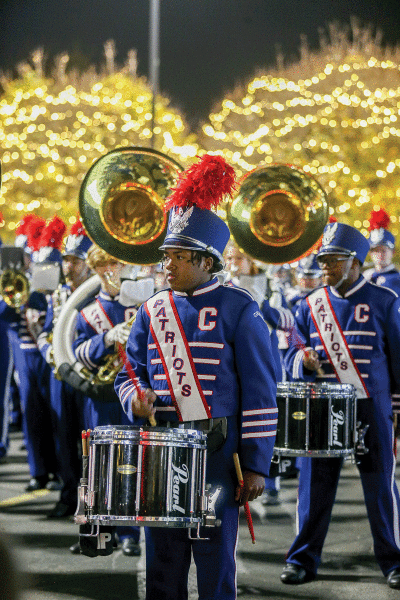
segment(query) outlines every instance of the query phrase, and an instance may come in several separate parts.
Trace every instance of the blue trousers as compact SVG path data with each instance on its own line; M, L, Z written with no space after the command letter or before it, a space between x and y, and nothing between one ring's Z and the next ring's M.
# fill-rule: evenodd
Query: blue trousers
M229 418L228 423L228 438L222 448L208 457L206 481L211 484L211 492L218 486L222 486L222 491L215 505L217 518L222 520L221 527L209 528L200 527L201 537L210 538L206 540L189 540L188 530L162 527L146 527L146 600L188 600L188 576L192 555L196 565L199 600L234 600L236 596L236 549L238 534L239 505L235 502L234 497L237 480L232 456L238 446L238 434L235 418Z
M53 435L53 420L51 415L50 392L50 377L51 369L37 349L19 350L15 355L15 363L20 382L20 397L23 416L22 422L24 435L27 448L27 456L31 477L37 477L45 476L50 473L59 474Z
M9 443L8 434L10 415L11 389L11 379L13 371L13 358L11 344L8 335L8 325L0 320L0 341L1 345L0 360L0 458L6 455Z
M395 468L393 423L389 415L384 419L378 406L367 400L363 410L362 421L369 424L369 429L365 438L365 443L370 452L360 457L358 465L367 512L374 543L374 552L378 563L385 577L392 569L400 567L400 532L399 525L400 503L399 494L394 478ZM287 562L296 564L315 574L321 561L321 553L330 522L331 514L335 499L342 463L342 458L307 458L299 458L300 466L298 501L298 533L287 555Z
M67 382L58 380L52 373L50 377L50 399L52 414L55 448L59 467L59 472L63 485L60 496L60 501L71 506L77 502L77 491L82 469L79 448L81 444L81 434L83 427L83 394L73 388Z

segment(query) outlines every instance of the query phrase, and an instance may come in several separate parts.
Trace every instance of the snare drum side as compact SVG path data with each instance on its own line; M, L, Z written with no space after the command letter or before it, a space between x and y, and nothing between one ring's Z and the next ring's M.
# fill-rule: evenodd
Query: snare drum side
M274 450L275 455L298 456L302 456L308 446L309 428L308 418L309 410L309 389L307 384L301 382L297 383L278 383L277 390L277 399L278 415L277 432Z

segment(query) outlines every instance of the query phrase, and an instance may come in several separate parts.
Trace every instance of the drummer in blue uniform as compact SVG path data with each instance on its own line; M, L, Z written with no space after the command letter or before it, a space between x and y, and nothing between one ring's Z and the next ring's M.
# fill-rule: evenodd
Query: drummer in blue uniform
M400 295L400 273L393 263L393 259L395 247L395 236L389 231L390 219L389 215L384 209L380 209L371 213L369 221L369 226L370 234L369 238L370 246L370 255L374 266L363 273L364 277L377 285L387 287L393 290Z
M310 382L318 381L353 385L358 399L357 419L368 428L364 441L369 452L357 456L357 464L360 474L374 545L375 557L390 587L400 590L400 533L398 517L400 510L399 494L394 478L395 466L393 417L390 393L400 389L400 300L393 291L369 283L361 274L361 267L369 250L369 241L354 227L336 222L326 226L317 259L323 273L325 285L310 294L299 304L296 314L296 325L299 338L304 341L303 348L290 347L286 357L286 363L294 378ZM302 584L316 577L325 538L328 530L343 458L339 457L303 457L301 461L297 512L298 532L286 558L286 565L280 577L284 584ZM319 371L322 366L325 376Z
M234 171L221 157L206 155L184 173L166 206L170 211L167 235L162 246L166 276L170 288L157 293L140 308L127 343L127 357L145 397L141 399L125 367L118 375L114 384L127 415L149 417L154 413L159 426L209 430L210 450L207 461L207 480L213 492L219 485L223 489L215 505L217 519L221 519L221 527L200 530L203 540L190 540L187 530L162 527L146 527L146 600L182 600L188 597L188 575L192 554L196 563L199 600L232 600L236 598L236 554L239 506L263 494L265 476L268 476L276 431L276 371L272 356L269 331L258 306L247 291L221 284L215 274L223 268L223 252L231 234L227 226L210 208L218 204L224 194L231 192L234 179ZM233 458L233 452L238 452L242 462L244 489L238 487Z

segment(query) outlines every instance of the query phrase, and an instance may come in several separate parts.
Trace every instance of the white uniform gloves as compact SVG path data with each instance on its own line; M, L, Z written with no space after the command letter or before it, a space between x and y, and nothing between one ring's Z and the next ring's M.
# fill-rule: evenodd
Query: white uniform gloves
M107 348L117 343L121 344L125 344L129 336L130 331L132 327L124 322L119 324L115 326L105 334L104 339L104 343Z

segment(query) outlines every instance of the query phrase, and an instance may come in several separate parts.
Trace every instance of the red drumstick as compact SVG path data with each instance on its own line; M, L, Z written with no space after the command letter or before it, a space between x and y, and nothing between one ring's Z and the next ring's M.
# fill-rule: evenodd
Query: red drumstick
M297 348L304 351L304 355L307 359L309 356L309 351L306 350L306 346L304 342L294 327L291 327L288 331L288 343L295 346ZM316 372L320 377L324 377L325 373L321 366L317 368Z
M248 526L249 531L252 539L252 543L255 544L255 537L253 523L250 510L249 504L247 501L244 505L245 516ZM244 483L238 454L234 452L233 456L236 472L239 483L241 490L244 486Z
M144 395L142 390L137 382L137 378L133 368L129 361L127 357L126 352L122 344L118 343L118 351L121 359L125 366L129 376L134 385L137 392L138 397L141 401L144 397ZM149 415L148 419L151 426L156 426L157 424L154 415Z

